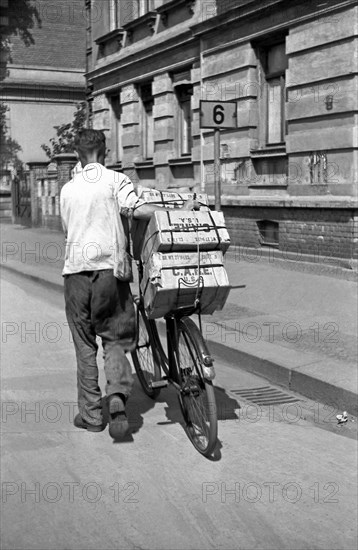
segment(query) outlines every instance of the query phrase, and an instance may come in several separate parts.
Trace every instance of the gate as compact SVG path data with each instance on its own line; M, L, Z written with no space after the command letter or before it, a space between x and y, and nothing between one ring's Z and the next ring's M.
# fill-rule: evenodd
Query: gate
M13 215L15 223L23 225L31 225L31 197L30 172L24 172L21 178L17 177L14 178L12 186Z

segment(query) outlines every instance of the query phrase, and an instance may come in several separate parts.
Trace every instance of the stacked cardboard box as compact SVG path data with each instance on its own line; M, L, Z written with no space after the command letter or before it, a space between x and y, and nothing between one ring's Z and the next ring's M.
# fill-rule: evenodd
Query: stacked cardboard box
M186 201L194 198L194 193L180 193L172 191L163 191L152 189L146 188L142 188L139 195L140 198L151 204L155 204L169 208L181 208ZM200 194L195 194L195 200L199 202L203 206L208 206L208 198L206 194L202 194L198 193Z
M147 203L171 209L181 208L186 201L194 198L194 193L183 193L164 191L146 188L142 188L138 196ZM141 259L141 254L145 233L149 222L145 220L133 220L131 232L133 255L134 259L137 260ZM206 194L196 194L196 200L201 204L201 208L208 210L208 198Z
M143 276L141 287L146 310L150 318L158 318L180 307L192 305L199 298L201 313L210 314L224 306L231 287L223 263L223 255L231 242L226 228L223 213L213 212L207 206L207 195L197 195L196 199L204 205L204 209L197 211L176 210L187 200L193 198L193 194L182 194L149 190L141 195L148 202L161 205L173 210L158 210L144 227L137 224L134 234L132 230L134 256L141 259L143 263Z
M219 251L198 252L154 253L144 265L144 274L141 286L145 307L149 318L158 318L179 307L193 305L196 299L200 300L201 313L206 314L212 314L216 309L221 309L225 303L230 290L230 287L226 271L223 265L223 253Z
M224 217L222 212L200 211L190 211L180 210L168 211L161 210L154 213L149 222L143 241L141 255L142 260L145 264L151 255L156 252L172 252L202 250L220 250L225 253L230 243L230 238L225 225Z

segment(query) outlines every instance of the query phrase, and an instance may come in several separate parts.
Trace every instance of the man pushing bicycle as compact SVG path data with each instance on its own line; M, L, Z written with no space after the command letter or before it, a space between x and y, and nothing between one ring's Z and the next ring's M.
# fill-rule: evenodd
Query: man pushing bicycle
M126 242L126 232L121 217L149 220L154 211L166 208L147 204L137 196L132 181L123 174L107 169L104 165L106 146L105 134L100 130L84 129L75 138L75 149L83 170L77 170L72 179L62 187L60 200L62 225L66 236L66 251L63 273L66 316L71 330L77 359L77 383L79 412L74 419L74 426L94 432L100 432L106 428L103 418L102 393L98 383L97 350L96 336L101 337L104 354L104 368L106 379L105 391L108 402L110 435L115 440L123 438L128 431L128 420L124 409L133 385L132 368L125 354L135 346L136 334L135 310L129 283L131 279L130 266L127 261ZM199 209L197 201L187 200L182 208L186 210Z

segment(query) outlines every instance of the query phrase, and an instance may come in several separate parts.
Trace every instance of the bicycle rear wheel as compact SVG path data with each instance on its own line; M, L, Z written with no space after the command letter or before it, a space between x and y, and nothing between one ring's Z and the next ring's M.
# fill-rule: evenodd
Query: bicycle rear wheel
M159 338L155 324L153 326L154 321L150 321L147 317L143 304L140 301L137 305L137 344L135 350L131 353L134 366L140 383L145 393L154 400L160 394L160 387L155 387L155 383L162 379L161 372L161 361L158 349L158 342Z
M211 381L206 379L203 374L202 365L203 357L209 355L202 335L196 324L189 317L184 317L178 323L178 347L177 360L178 372L181 388L179 399L186 425L186 431L189 438L197 450L205 456L209 456L213 451L217 442L217 410L214 389Z

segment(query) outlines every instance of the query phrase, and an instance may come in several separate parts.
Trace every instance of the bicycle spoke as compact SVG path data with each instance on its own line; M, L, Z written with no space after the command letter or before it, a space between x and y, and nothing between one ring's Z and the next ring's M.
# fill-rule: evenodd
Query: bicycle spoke
M216 409L212 387L203 378L200 369L200 359L197 351L192 341L193 336L181 329L179 336L178 348L179 366L182 383L182 396L183 410L187 426L188 434L194 445L202 454L207 454L212 448L216 439Z
M143 389L148 396L155 398L159 392L159 388L153 388L152 383L157 382L161 379L160 363L154 350L155 348L152 331L144 310L139 305L138 318L138 339L136 348L132 353L133 363L139 379Z

